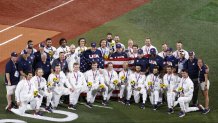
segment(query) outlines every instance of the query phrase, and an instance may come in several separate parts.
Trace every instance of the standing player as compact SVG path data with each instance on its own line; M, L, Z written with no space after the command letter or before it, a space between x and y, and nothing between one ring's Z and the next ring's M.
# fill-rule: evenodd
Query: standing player
M64 95L69 95L73 90L73 89L69 83L65 75L61 70L61 68L59 64L56 64L54 68L54 72L50 74L48 80L48 84L52 86L48 89L51 89L53 94L53 99L51 105L52 103L53 108L56 108L58 106L60 99L61 96ZM65 84L68 87L64 87Z
M194 91L193 83L189 77L188 75L188 71L184 69L181 72L182 77L179 84L178 88L175 90L173 91L176 92L179 94L178 102L180 106L181 110L179 114L179 117L184 117L187 112L196 111L197 111L201 108L195 107L189 107L189 104L192 99L193 95L193 89Z
M49 55L51 59L51 63L53 60L53 55L55 54L56 50L57 49L53 46L52 45L52 39L51 38L47 38L46 41L46 46L44 47L44 51L49 54Z
M166 89L167 95L168 110L168 114L172 114L174 112L173 108L176 96L176 93L172 91L176 89L179 83L179 77L174 74L173 73L173 67L171 66L167 66L166 69L167 73L164 75L163 79L163 83L162 88L165 89Z
M87 84L85 79L84 74L79 71L79 63L74 63L73 66L73 72L72 70L69 74L68 72L67 78L69 82L73 89L74 90L70 93L69 100L70 100L69 103L68 109L76 110L76 105L78 101L80 94L86 90L87 88Z
M135 71L132 75L131 73L128 83L127 92L127 105L130 105L130 99L133 92L135 103L139 103L140 99L140 95L142 95L142 103L140 108L144 109L145 107L145 103L147 98L147 94L145 81L146 79L145 74L144 76L141 72L141 66L139 65L137 65L135 69Z
M198 76L198 80L200 84L200 87L202 91L203 97L204 95L205 107L205 111L204 109L203 114L206 114L210 112L209 103L209 93L208 95L209 91L210 83L208 75L209 74L209 70L208 66L205 65L202 59L199 58L198 61L198 65L199 71Z
M121 44L116 44L116 52L112 53L110 57L110 59L123 58L127 58L128 57L126 53L127 52L123 52Z
M86 39L84 38L79 38L78 42L78 46L75 50L76 53L80 56L83 52L87 50L86 43Z
M151 104L153 105L153 110L157 110L159 101L159 97L161 88L160 85L162 82L162 81L159 75L159 70L158 66L156 66L153 68L153 72L147 76L146 81L147 92L149 96Z
M74 44L73 43L70 47L70 53L68 53L68 56L66 60L67 62L69 71L73 71L73 64L75 63L79 63L80 61L80 57L76 51L75 53L75 48L76 48Z
M182 51L180 52L180 56L178 60L178 73L181 73L181 70L184 69L185 69L185 64L187 60L185 57L185 53L186 52Z
M146 73L148 69L149 64L147 63L149 62L148 59L149 58L145 58L143 52L143 50L141 49L138 50L138 55L136 59L135 57L134 64L132 65L137 66L137 65L141 66L141 72Z
M18 69L17 58L18 56L16 52L12 52L11 55L11 56L10 60L6 63L5 72L5 83L7 92L6 96L7 100L7 104L8 103L5 109L8 110L10 110L12 106L12 95L13 95L15 90L20 78L20 75Z
M160 72L163 68L163 58L157 55L157 53L155 49L156 48L151 48L150 50L149 65L149 72L152 73L153 72L153 68L156 66L160 67L159 68L159 70Z
M168 46L165 42L163 45L162 43L162 51L159 53L157 54L164 59L167 55L167 52Z
M19 115L24 115L26 110L28 110L28 104L30 103L31 108L29 109L34 109L35 111L35 115L42 115L41 111L40 113L41 98L37 93L35 89L34 83L33 83L30 81L32 77L32 72L28 72L26 77L26 79L22 79L18 84L15 91L15 95L17 103L17 105L20 107L17 109L11 109L12 112L15 112L21 114Z
M104 93L105 87L103 75L101 74L97 67L98 65L98 63L94 61L93 63L92 61L92 66L91 64L92 69L87 71L85 74L86 79L87 83L88 90L87 93L87 106L90 108L92 108L92 104L94 103L95 99L96 96L98 91L102 91L103 93L103 98L106 99L107 95Z
M68 47L67 44L67 40L65 38L61 38L59 42L59 46L60 45L57 49L53 57L55 58L53 59L57 59L59 56L60 52L63 52L66 57L67 53L71 52L70 51L69 45Z
M187 51L183 49L183 45L181 41L180 41L176 43L176 46L177 50L173 52L173 54L178 60L180 56L180 52L184 52L186 60L187 59L189 58L189 55Z
M46 82L45 78L41 77L43 76L43 72L42 68L37 68L35 72L35 76L31 78L30 82L32 82L33 83L35 88L38 92L40 96L41 101L42 103L43 97L46 97L46 108L45 108L47 112L52 112L52 111L50 107L52 96L52 94L51 89L50 91L47 87L47 80ZM42 104L39 104L39 108L41 105Z
M32 62L27 51L25 50L23 50L23 55L22 53L18 60L18 69L20 73L21 76L27 76L27 73L31 71L32 71Z
M98 64L98 68L102 68L103 70L104 66L104 59L103 59L101 51L97 49L96 44L94 41L92 44L91 42L91 49L84 51L84 52L80 58L80 63L81 67L80 68L81 72L86 72L86 71L91 69L91 65L93 61L97 62Z
M145 40L145 44L142 48L142 49L144 53L144 55L148 56L148 55L152 54L150 53L151 49L154 49L156 54L158 54L158 52L157 48L152 45L151 42L151 38L146 38Z
M178 59L175 58L175 56L173 56L173 49L172 48L168 48L166 52L166 55L164 59L164 66L169 66L167 65L172 66L173 66L173 68L177 69L178 67Z
M103 40L100 40L100 47L97 49L101 51L102 56L104 59L108 59L110 53L110 49L107 47L107 41L105 39L101 39Z
M120 73L119 71L119 77L120 89L119 98L119 102L123 102L121 103L125 104L125 98L124 100L125 93L124 93L126 88L128 84L127 82L129 81L129 78L132 73L133 75L133 72L129 69L128 62L124 62L123 65L123 69Z
M138 44L137 46L136 44L132 46L132 50L134 50L132 52L128 52L128 57L133 59L137 58L138 52L139 48L138 50Z
M113 90L115 90L115 89L118 85L118 76L117 72L113 70L113 65L110 61L107 65L107 70L106 68L103 72L104 79L105 81L106 89L105 93L108 93L105 95L107 95L106 99L104 99L102 103L103 105L107 105L107 103L112 95Z

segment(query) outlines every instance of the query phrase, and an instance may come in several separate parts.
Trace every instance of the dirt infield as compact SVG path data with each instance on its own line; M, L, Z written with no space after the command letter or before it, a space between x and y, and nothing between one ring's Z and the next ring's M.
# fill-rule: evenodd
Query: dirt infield
M92 29L105 23L106 22L111 20L135 8L148 2L150 0L71 0L72 2L69 3L51 11L46 12L46 13L19 24L18 23L24 20L32 17L38 14L60 5L66 2L69 2L70 0L33 0L29 1L25 0L21 0L17 1L13 0L8 0L7 2L3 1L0 1L0 24L5 25L14 25L16 26L1 32L4 29L0 29L0 42L4 42L18 35L7 35L2 36L3 33L10 32L15 29L12 28L21 27L26 27L20 30L22 32L25 28L38 29L50 32L52 31L53 33L52 35L48 35L48 37L53 37L54 42L57 46L58 39L61 37L64 37L68 39L71 39ZM18 39L14 39L13 43L10 42L0 47L1 58L3 55L7 56L9 52L13 51L13 46L17 47L16 51L23 49L25 44L24 44L27 40L22 38L22 41L18 41ZM41 38L32 38L35 44L40 43L38 42L43 41L46 36L47 35L37 34L35 35ZM0 73L4 72L4 67L6 59L4 58L0 60L1 64L0 65ZM20 39L27 34L26 34L18 38ZM7 50L9 47L11 51ZM54 37L52 36L57 35Z

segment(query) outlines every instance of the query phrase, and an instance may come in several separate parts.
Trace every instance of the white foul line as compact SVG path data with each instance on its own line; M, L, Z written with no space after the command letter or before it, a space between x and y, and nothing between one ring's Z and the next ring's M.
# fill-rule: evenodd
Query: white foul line
M73 0L69 0L69 1L59 5L55 7L40 13L36 15L26 19L18 23L8 27L4 29L0 30L0 33L8 30L19 25L24 23L37 17L47 13L61 7L67 4L70 4L68 3L75 1Z
M96 105L92 105L95 107L103 108L110 109L114 109L112 107L104 106ZM80 103L80 104L84 105L88 107L86 103Z
M19 37L23 36L23 34L21 34L17 36L2 43L0 43L0 46L4 45L10 42L15 40L16 39L21 38Z

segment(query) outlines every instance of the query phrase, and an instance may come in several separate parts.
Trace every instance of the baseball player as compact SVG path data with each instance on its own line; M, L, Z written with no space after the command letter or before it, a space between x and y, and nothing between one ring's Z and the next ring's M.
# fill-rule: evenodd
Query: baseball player
M125 103L124 95L126 95L124 93L128 83L126 83L130 80L129 79L130 76L133 72L129 69L128 62L124 62L123 65L123 69L120 73L119 71L119 77L120 89L119 98L119 102L123 103L124 105Z
M61 96L64 95L69 95L73 90L73 89L69 83L64 73L62 72L59 64L57 64L54 68L54 73L51 73L49 76L48 81L48 85L50 85L49 89L53 90L52 91L53 97L52 103L51 101L52 107L52 108L56 108L58 106L60 99ZM65 84L68 87L64 87Z
M64 56L68 55L66 54L70 52L70 49L68 45L67 47L67 40L65 38L61 38L59 42L59 46L60 45L57 49L54 55L53 54L54 59L60 58L59 57L59 53L62 52L66 55Z
M192 80L190 79L188 75L188 71L185 69L184 68L181 72L182 78L181 77L179 85L176 90L173 91L176 92L180 95L179 96L178 100L177 100L180 106L181 110L179 114L179 117L183 117L185 116L187 112L196 111L197 111L203 108L202 107L200 104L199 107L189 107L189 103L191 102L193 96L193 92L194 88Z
M42 114L39 109L42 101L41 98L43 98L39 96L35 88L35 87L34 83L30 81L32 77L32 72L29 72L26 77L27 78L23 79L19 82L15 91L15 95L17 103L17 105L20 107L17 109L11 109L12 112L15 112L21 114L19 115L24 115L26 110L31 109L35 110L35 115L42 115ZM28 104L28 103L30 103L30 108Z
M103 105L106 105L110 98L112 94L113 90L115 90L118 85L118 75L116 71L114 70L113 69L113 65L110 61L107 65L107 69L104 70L103 73L104 78L106 87L106 89L105 93L107 93L106 96L107 94L106 100L103 100Z
M43 72L42 68L37 68L35 72L35 75L36 76L32 77L30 81L33 83L34 83L35 88L38 92L41 98L40 98L42 102L42 100L43 98L41 97L46 97L46 108L45 108L47 112L52 112L51 107L50 109L50 105L52 97L52 93L49 89L48 91L47 84L47 80L46 82L45 78L41 77L43 76ZM41 107L41 104L40 105Z
M86 39L84 38L79 38L78 42L78 46L75 50L75 54L76 53L80 56L83 52L87 50L86 43Z
M184 52L186 60L187 59L189 59L189 55L187 51L183 49L183 45L181 41L180 41L176 43L176 46L177 50L173 52L173 54L178 60L180 56L180 52Z
M97 65L98 67L98 63L94 61L93 63L92 61L92 66L91 64L92 69L87 71L85 74L86 79L87 83L88 90L87 93L87 106L90 108L92 108L92 103L94 103L95 99L96 96L98 91L102 91L103 93L103 97L106 101L107 94L106 96L106 93L104 93L105 89L104 79L100 70L98 70Z
M157 110L158 106L160 92L161 88L160 85L162 82L162 81L159 75L159 71L158 68L159 70L158 66L155 66L153 69L153 73L149 74L146 79L146 85L147 89L151 104L153 105L153 110Z
M173 70L172 65L171 67L170 65L166 67L166 69L167 73L164 75L163 79L163 83L162 88L166 90L167 94L168 111L168 114L172 114L174 111L173 109L174 103L177 93L176 93L172 91L176 89L178 85L180 80L179 81L179 77L175 74L173 74Z
M146 38L145 40L145 44L142 48L144 55L146 55L146 56L151 54L150 51L153 47L154 48L157 55L158 53L158 52L157 48L152 45L151 42L151 38Z
M143 102L142 101L141 108L144 109L145 107L145 103L147 98L147 94L145 81L146 79L145 74L144 76L141 72L141 66L139 65L137 65L135 69L135 71L132 75L131 73L128 83L127 90L127 105L130 105L130 99L133 92L135 103L139 103L140 99L140 94L142 94L142 98Z
M46 42L46 46L44 47L44 51L49 54L49 55L51 59L51 63L53 60L53 56L55 53L57 49L53 46L52 45L52 39L51 38L47 38L45 42Z
M86 90L87 86L86 80L85 79L84 74L79 71L79 63L74 63L73 66L73 71L69 73L68 72L67 78L71 86L72 86L73 90L70 94L69 99L69 104L68 109L76 110L76 105L78 101L80 94Z
M75 63L79 63L80 62L80 58L77 52L75 52L75 48L76 48L74 44L73 43L70 47L70 52L66 55L68 56L66 60L68 65L68 68L70 72L73 71L73 64Z
M110 51L110 50L107 46L107 41L105 39L101 39L103 40L100 40L100 47L98 48L101 52L102 56L104 59L108 59Z

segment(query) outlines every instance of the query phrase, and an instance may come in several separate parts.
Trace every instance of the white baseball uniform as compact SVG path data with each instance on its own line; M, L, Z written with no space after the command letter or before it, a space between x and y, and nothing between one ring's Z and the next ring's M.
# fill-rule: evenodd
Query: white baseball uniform
M154 48L156 50L156 54L158 54L158 52L157 48L152 45L149 46L149 47L145 45L142 47L142 48L144 55L150 54L150 49Z
M33 77L32 77L30 81L33 83L34 83L36 91L37 89L38 91L40 96L45 97L46 97L47 101L46 99L47 103L46 101L46 106L49 106L51 102L52 96L52 92L48 90L47 85L47 83L45 79L46 78L35 76ZM41 98L41 102L42 100L44 98ZM41 104L40 105L41 107Z
M152 105L157 105L157 104L159 101L159 96L161 88L160 85L162 82L161 77L160 79L159 75L155 75L152 73L153 74L149 74L146 79L146 86L149 91L150 89L150 94L148 91L149 95L150 101ZM148 84L151 83L151 85Z
M119 83L121 84L120 89L120 91L119 96L121 100L124 96L124 92L126 87L127 87L127 83L131 74L133 74L133 73L129 68L127 71L121 70L123 71L119 72ZM122 80L122 76L124 79L125 80Z
M54 59L55 59L59 58L59 54L60 52L64 52L66 57L67 53L71 52L70 51L69 45L68 47L67 45L64 49L61 45L60 47L58 47L54 55L53 54Z
M187 51L183 49L179 50L177 50L173 52L173 54L178 60L180 56L180 52L183 51L185 54L185 58L188 59L189 59L189 55Z
M90 70L85 73L85 77L87 82L91 82L92 84L92 85L89 89L88 87L87 94L87 102L92 103L94 103L95 99L96 96L98 91L99 91L99 88L100 84L103 84L105 88L106 87L104 83L104 79L102 74L100 74L99 70L93 71L94 70ZM107 95L108 94L104 92L103 95L103 97L106 101Z
M103 73L105 84L107 89L106 89L105 93L107 93L107 96L106 100L109 100L112 95L113 90L117 89L116 88L116 85L112 82L116 81L114 80L118 81L118 75L116 71L112 70L113 71L104 70Z
M52 103L51 103L53 107L57 107L59 103L60 99L61 96L64 95L69 95L71 93L70 88L72 88L67 79L64 73L62 72L58 73L60 74L51 73L48 78L48 82L51 82L53 86L54 87L50 90L52 90L53 98ZM56 78L60 81L56 82L54 81L54 78ZM67 88L63 86L66 85L67 87Z
M145 81L146 79L145 75L143 75L140 73L134 72L134 73L130 75L128 82L127 91L127 100L130 100L131 97L133 92L135 103L139 103L140 99L140 94L142 94L143 103L145 103L147 98L147 93ZM134 81L134 84L131 84L132 81Z
M66 60L68 64L68 68L70 72L73 71L73 64L75 63L79 63L80 62L80 58L78 54L79 53L74 52L76 53L71 54L73 53L68 54L68 56Z
M189 104L192 99L193 95L194 88L192 80L188 77L189 78L181 78L179 85L177 89L178 91L180 87L181 89L182 87L182 91L180 92L179 93L180 97L178 98L178 102L180 105L181 110L185 112L187 112L196 111L200 109L197 107L189 107Z
M70 104L76 105L78 101L79 97L81 93L86 91L87 87L87 84L83 73L79 72L80 71L76 72L73 71L67 74L67 78L70 84L74 90L75 91L71 92L69 98Z
M35 88L34 83L29 80L24 79L19 82L15 91L15 95L16 99L17 102L21 102L21 104L18 109L13 109L18 111L16 112L19 112L19 114L23 115L28 108L28 103L30 103L31 109L39 109L41 104L41 98L43 97L34 97L34 92Z
M176 93L172 91L177 89L175 88L177 88L180 81L180 78L176 75L172 73L170 74L165 74L163 78L163 83L166 85L167 97L168 108L173 108L175 99L177 94L178 93Z

